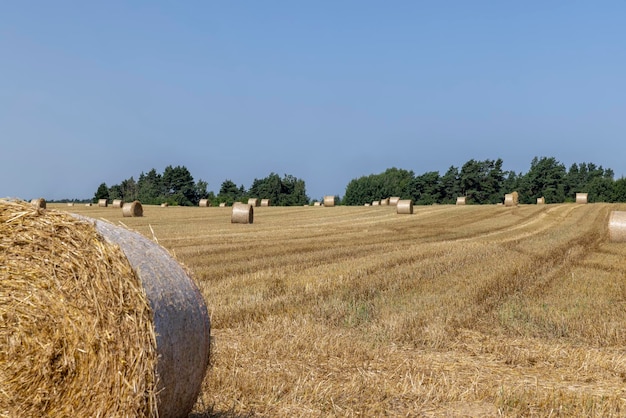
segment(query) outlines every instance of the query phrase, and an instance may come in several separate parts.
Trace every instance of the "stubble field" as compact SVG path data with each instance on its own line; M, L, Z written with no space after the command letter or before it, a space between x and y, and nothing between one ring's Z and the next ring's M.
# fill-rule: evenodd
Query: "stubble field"
M230 224L231 208L191 208L144 206L143 218L123 218L121 209L48 204L53 208L105 219L156 239L190 269L207 302L212 324L212 360L193 417L435 416L625 416L626 408L626 244L608 243L607 224L611 210L626 210L623 204L578 204L502 206L416 206L413 215L397 215L394 207L256 207L253 224Z

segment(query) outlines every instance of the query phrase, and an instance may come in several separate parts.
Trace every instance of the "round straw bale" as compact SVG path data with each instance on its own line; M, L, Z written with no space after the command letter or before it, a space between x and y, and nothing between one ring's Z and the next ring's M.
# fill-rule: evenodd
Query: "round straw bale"
M399 200L397 204L397 214L413 214L413 205L412 200Z
M67 204L68 207L73 207L74 205L74 203L70 202L68 203Z
M108 205L108 200L106 199L99 199L98 202L98 206L101 207L107 207Z
M576 203L583 204L587 204L588 202L588 193L576 193Z
M316 202L315 201L313 205L314 207L317 206L321 206L322 204L321 202L317 201Z
M505 194L505 198L504 203L505 206L517 206L518 204L518 192L514 192L509 194Z
M199 207L209 207L210 205L209 200L207 199L200 199L199 203Z
M4 278L0 292L0 416L157 417L186 417L196 401L207 366L210 346L210 323L206 306L198 289L185 271L162 247L138 234L109 224L54 210L43 213L23 201L0 201L0 234L3 238L3 249L0 253L0 277Z
M612 211L610 215L608 228L609 230L609 237L611 242L626 242L626 211Z
M219 205L219 207L226 207L226 202L221 202Z
M46 200L43 198L40 198L36 199L32 199L30 203L34 206L42 209L46 209Z
M545 197L540 197L538 198L537 199L537 204L545 204Z
M167 207L170 205L166 202L164 202L159 205L162 207Z
M326 207L334 207L335 205L335 196L327 195L329 196L324 196L323 202L323 206Z
M237 202L235 202L232 207L231 223L236 223L249 224L253 223L253 215L254 211L253 206L254 205Z
M465 205L466 203L466 196L458 196L456 200L456 205Z
M380 201L380 205L383 206L388 206L389 204L389 198L384 198L386 199L381 199Z
M92 205L92 203L86 203L85 206L87 207L91 207Z
M248 200L248 204L254 207L260 206L259 205L259 199L257 198L249 198Z
M266 207L270 206L270 199L261 199L261 207Z
M397 206L398 202L400 201L400 197L390 197L389 200L389 205L393 206Z
M380 205L380 201L373 201L372 204L372 206L378 206Z
M124 203L122 199L114 199L112 203L112 207L115 208L122 208Z
M143 215L143 209L141 204L138 200L132 201L134 202L124 204L122 208L122 212L124 217L142 217Z

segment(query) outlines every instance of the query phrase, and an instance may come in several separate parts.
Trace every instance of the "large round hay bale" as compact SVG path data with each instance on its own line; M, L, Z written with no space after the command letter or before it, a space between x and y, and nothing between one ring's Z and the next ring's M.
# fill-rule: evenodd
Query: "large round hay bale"
M466 203L466 196L458 196L456 200L456 205L465 205Z
M4 279L0 291L0 415L5 416L158 417L187 417L197 399L208 363L210 346L210 321L202 295L185 270L162 247L139 234L107 223L52 210L41 212L24 202L0 201L0 234L8 245L0 253L0 276Z
M390 197L389 200L389 205L393 206L397 206L398 202L400 201L400 197Z
M124 204L122 208L122 212L124 217L142 217L143 215L143 208L141 204L138 200L132 201L134 202Z
M165 202L164 202L159 206L164 207L169 207L169 203Z
M380 205L383 206L388 206L389 204L389 198L385 198L380 200Z
M39 198L37 199L32 199L30 203L37 208L46 209L46 200L43 198Z
M219 207L226 207L226 202L221 202L219 205Z
M231 223L236 223L249 224L253 223L253 218L254 210L252 205L238 202L235 202L232 207Z
M199 207L209 207L210 205L210 203L208 199L200 199L199 203Z
M335 196L333 196L327 195L329 196L324 196L323 202L323 206L326 207L334 207L335 205Z
M412 200L401 200L397 202L397 214L413 214L413 204Z
M518 204L518 192L514 192L509 194L505 194L504 205L505 206L517 206Z
M262 207L266 207L270 206L270 199L261 199L261 201L260 206Z
M248 204L254 207L258 207L259 205L259 199L257 198L249 198L248 200Z
M588 193L576 193L576 203L583 204L587 204L588 202Z
M539 204L545 204L545 197L538 197L536 203Z
M316 207L322 206L322 203L318 201L317 201L315 202L314 202L313 206Z
M73 207L74 205L74 203L72 202L68 202L67 205L69 207Z
M372 204L372 206L380 206L380 204L381 202L377 200L378 201L373 201Z
M114 199L112 202L112 207L115 208L122 208L124 203L122 199Z
M107 207L108 205L108 200L106 199L99 199L98 202L98 206L101 207Z
M610 215L608 227L609 231L609 238L611 242L626 242L626 211L612 211Z

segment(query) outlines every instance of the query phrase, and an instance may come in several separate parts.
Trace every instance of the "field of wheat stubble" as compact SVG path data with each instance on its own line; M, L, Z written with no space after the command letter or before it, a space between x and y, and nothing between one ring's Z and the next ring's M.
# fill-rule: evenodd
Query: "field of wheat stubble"
M626 244L608 242L607 221L612 210L626 210L626 204L570 204L550 205L416 206L412 215L398 215L393 207L256 207L253 224L231 224L231 208L167 207L145 206L142 218L123 218L119 209L90 207L59 208L124 225L158 241L190 269L208 304L212 325L212 360L193 417L438 416L626 416Z

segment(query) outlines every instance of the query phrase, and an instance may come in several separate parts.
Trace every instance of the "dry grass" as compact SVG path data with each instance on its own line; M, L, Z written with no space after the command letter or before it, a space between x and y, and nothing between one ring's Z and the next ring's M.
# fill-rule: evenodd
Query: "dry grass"
M213 335L212 362L194 417L423 416L501 416L514 417L625 416L626 351L622 348L626 337L626 243L609 243L607 225L610 211L626 209L625 205L596 204L518 205L514 207L445 205L415 208L413 216L401 217L387 207L337 207L331 211L316 211L300 207L268 207L248 229L230 223L230 209L172 208L166 212L146 205L143 218L123 219L130 227L158 240L192 270L210 309ZM101 208L67 208L116 222L122 215Z

